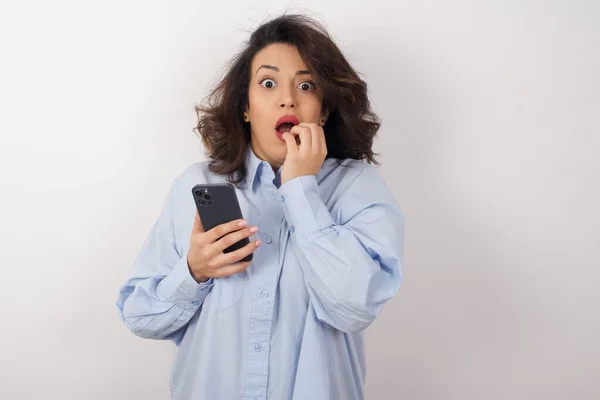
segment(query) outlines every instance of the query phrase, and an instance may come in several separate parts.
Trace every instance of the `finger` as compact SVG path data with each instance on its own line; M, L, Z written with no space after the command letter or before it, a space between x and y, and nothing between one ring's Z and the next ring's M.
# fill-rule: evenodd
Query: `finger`
M310 129L311 128L306 128L300 133L300 137L301 143L299 150L300 150L300 153L309 154L312 152L312 133Z
M298 153L298 145L296 144L295 135L290 133L291 132L284 132L282 136L286 144L287 150L287 156L285 157L296 156Z
M227 234L216 242L214 244L214 248L210 251L214 250L215 254L221 253L227 248L243 239L247 238L253 235L258 231L258 227L247 227L247 228Z
M225 277L239 273L245 271L251 264L250 260L247 262L240 262L228 265L218 268L215 272L215 277Z
M302 132L308 129L306 126L301 125L302 123L300 125L296 125L291 128L290 133L298 137L299 140L300 138L300 144L302 143L301 140L301 136Z
M247 221L241 219L237 219L217 226L210 230L204 235L205 243L210 244L214 243L222 237L232 232L237 231L243 228L247 225Z
M311 134L311 130L309 127L302 125L297 125L292 128L290 132L296 133L300 136L300 140L299 153L305 153L311 150L312 146Z
M252 253L260 246L261 242L260 240L256 240L239 249L232 252L227 253L223 253L216 258L215 261L216 265L227 265L232 264L238 262L248 255Z
M204 229L201 220L199 216L198 210L196 209L194 221L192 229L192 234L199 233L203 233L204 231Z
M319 127L320 131L319 139L320 143L320 151L323 156L326 156L328 151L327 148L327 144L324 129L321 127Z
M323 141L321 140L321 136L324 136L323 130L320 126L315 123L301 123L300 125L306 126L310 129L311 133L311 145L312 143L311 149L313 154L321 154L322 146Z

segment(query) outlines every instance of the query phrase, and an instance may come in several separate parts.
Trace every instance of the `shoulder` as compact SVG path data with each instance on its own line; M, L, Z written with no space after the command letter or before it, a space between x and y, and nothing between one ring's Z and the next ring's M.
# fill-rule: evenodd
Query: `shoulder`
M200 162L195 162L189 165L182 170L176 178L178 181L182 180L198 178L203 178L211 174L209 169L209 165L210 161L198 161Z
M356 184L372 186L377 186L384 185L383 179L378 168L362 160L350 159L336 159L332 158L326 160L322 169L318 176L319 184L333 184L336 191L348 189Z
M185 168L175 177L174 181L178 186L201 183L210 183L225 182L227 177L211 172L209 168L210 161L199 161L189 165Z
M361 160L348 159L335 160L326 161L329 173L324 175L322 180L318 183L321 194L335 216L339 213L339 219L343 221L348 220L362 210L377 208L383 210L397 209L398 207L393 195L386 184L378 168Z
M190 164L182 169L175 176L171 183L170 192L170 199L173 216L173 221L176 231L180 232L184 232L188 235L193 221L196 208L192 194L193 187L198 184L226 182L226 177L215 173L211 172L209 168L210 161L199 161Z
M192 199L189 194L194 186L200 183L222 183L226 182L226 176L220 175L210 171L209 167L210 161L199 161L188 165L179 172L172 181L171 188L172 195L179 199Z

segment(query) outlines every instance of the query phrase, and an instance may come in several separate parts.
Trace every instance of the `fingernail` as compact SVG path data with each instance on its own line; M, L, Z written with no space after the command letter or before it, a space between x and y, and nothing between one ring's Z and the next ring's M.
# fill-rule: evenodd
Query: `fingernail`
M257 247L260 246L261 242L260 240L257 240L255 243Z
M253 233L258 231L258 227L251 227L249 231Z
M239 226L243 227L244 226L248 223L244 220L243 220L239 222L238 225Z

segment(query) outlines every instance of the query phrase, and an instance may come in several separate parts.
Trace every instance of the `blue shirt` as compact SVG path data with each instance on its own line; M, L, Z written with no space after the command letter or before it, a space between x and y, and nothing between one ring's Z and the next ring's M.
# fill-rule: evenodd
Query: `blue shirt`
M135 334L144 338L172 340L179 348L171 370L170 387L172 399L225 400L233 399L312 400L344 400L363 399L366 370L363 330L377 317L385 303L399 290L402 278L404 217L376 168L362 161L327 159L316 176L301 176L280 185L280 174L258 158L249 147L246 159L248 178L236 191L244 217L251 226L259 226L258 238L264 243L255 251L251 266L245 272L199 284L191 277L187 263L190 236L196 211L191 189L195 184L225 182L225 177L208 171L207 162L194 163L173 181L162 211L134 262L132 271L120 290L117 305L124 324Z

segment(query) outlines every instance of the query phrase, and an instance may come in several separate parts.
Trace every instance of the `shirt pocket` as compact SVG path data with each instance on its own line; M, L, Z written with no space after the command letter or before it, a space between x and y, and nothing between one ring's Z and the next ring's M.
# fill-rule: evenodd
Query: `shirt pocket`
M243 292L243 279L241 279L240 274L235 274L230 276L215 279L215 284L211 291L212 303L213 307L220 309L226 309L231 307L241 300Z

